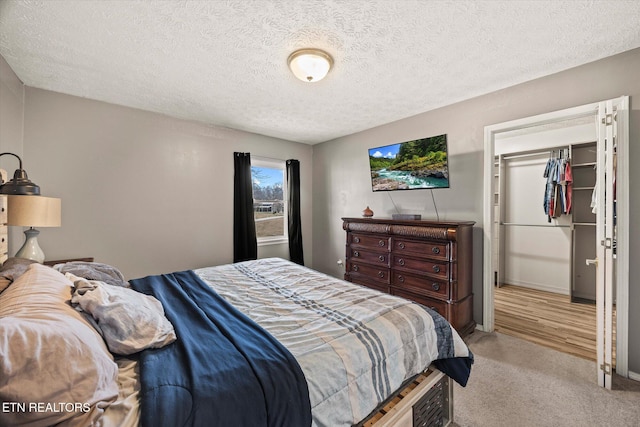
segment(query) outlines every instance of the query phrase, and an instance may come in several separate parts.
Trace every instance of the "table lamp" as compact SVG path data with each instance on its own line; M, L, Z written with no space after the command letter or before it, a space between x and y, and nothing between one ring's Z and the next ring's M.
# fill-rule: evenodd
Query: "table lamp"
M8 225L31 227L25 231L26 238L25 242L15 255L15 257L34 260L40 263L44 262L45 256L37 241L37 237L40 232L33 227L57 227L61 226L61 199L40 196L24 195L10 195L8 198Z

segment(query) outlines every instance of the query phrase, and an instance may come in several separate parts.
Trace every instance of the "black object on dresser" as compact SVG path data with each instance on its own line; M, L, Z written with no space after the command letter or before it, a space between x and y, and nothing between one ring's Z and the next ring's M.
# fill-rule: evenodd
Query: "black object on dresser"
M474 331L472 281L472 241L473 221L429 221L364 218L342 218L346 237L346 263L345 280L415 301L435 310L447 319L462 336Z

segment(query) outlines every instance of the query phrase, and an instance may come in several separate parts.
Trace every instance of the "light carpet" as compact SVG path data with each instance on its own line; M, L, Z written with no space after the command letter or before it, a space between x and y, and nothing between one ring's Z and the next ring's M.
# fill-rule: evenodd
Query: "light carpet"
M513 337L498 333L487 333L476 331L466 340L474 354L475 360L469 381L465 388L455 384L454 395L454 424L461 427L508 426L528 427L561 426L635 426L640 426L640 382L615 376L613 391L597 386L595 362L569 355Z

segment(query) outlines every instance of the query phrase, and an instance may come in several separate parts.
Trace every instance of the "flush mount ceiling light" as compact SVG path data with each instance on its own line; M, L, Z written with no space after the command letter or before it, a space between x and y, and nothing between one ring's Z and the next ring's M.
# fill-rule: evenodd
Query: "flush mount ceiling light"
M325 77L333 65L333 60L331 56L322 50L309 48L310 49L301 49L294 52L288 57L288 65L295 76L299 79L306 82L317 82Z

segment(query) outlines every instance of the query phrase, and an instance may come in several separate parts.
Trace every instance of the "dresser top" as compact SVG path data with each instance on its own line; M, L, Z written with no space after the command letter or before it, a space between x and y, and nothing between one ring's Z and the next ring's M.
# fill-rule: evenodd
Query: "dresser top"
M441 227L448 227L471 226L475 225L475 221L455 221L451 220L445 221L423 220L397 220L390 218L377 218L355 217L344 217L341 219L345 222L356 223L388 224L399 225L418 226Z

